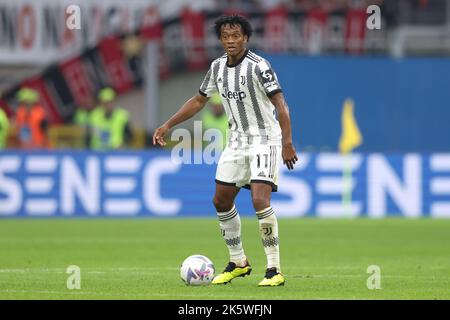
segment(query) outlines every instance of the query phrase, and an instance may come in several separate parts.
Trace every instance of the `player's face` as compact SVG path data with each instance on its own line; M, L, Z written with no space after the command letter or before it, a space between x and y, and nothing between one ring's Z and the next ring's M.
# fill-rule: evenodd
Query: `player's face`
M247 44L248 37L243 34L241 25L231 25L227 24L222 26L220 40L224 49L229 56L236 56L240 54L245 48L246 42Z

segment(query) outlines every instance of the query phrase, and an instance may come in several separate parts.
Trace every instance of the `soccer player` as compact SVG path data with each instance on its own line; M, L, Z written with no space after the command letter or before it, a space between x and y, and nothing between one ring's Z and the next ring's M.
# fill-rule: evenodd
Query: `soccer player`
M292 141L289 111L276 75L268 61L247 49L246 46L252 33L252 27L244 17L233 15L220 17L215 23L215 31L225 51L224 55L212 62L198 93L187 101L169 120L156 130L153 136L153 144L166 145L164 135L174 126L190 118L201 110L215 90L219 92L227 115L230 130L228 143L220 158L216 173L216 189L213 201L218 217L222 234L230 254L230 261L223 272L213 279L213 284L225 284L237 277L242 277L250 274L252 269L244 252L241 237L241 224L240 217L234 203L235 198L242 187L250 189L254 208L258 219L260 232L267 259L267 266L265 276L258 286L277 286L284 285L285 281L280 265L279 242L277 218L270 204L271 192L277 190L278 173L281 159L290 171L298 159Z

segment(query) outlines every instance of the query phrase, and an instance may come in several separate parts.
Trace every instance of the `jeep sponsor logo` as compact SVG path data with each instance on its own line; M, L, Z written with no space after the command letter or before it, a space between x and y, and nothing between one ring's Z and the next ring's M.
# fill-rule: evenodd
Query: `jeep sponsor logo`
M224 92L222 93L222 97L229 100L237 100L241 102L246 98L246 93L243 91L230 91L228 88L224 88Z

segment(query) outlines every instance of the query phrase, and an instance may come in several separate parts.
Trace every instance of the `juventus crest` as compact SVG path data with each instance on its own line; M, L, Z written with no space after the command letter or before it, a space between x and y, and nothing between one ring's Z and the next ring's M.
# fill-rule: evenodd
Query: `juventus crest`
M263 234L266 236L268 236L272 234L272 227L263 227Z

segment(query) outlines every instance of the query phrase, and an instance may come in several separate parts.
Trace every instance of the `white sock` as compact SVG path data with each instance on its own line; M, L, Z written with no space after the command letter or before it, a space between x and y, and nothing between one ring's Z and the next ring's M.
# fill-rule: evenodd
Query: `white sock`
M220 222L220 226L222 234L228 248L230 256L230 261L236 263L236 265L241 266L245 265L246 257L243 248L241 240L241 224L240 217L234 205L230 211L226 212L217 212L218 217Z
M272 208L269 207L260 211L256 212L257 218L258 218L262 241L267 258L267 268L271 268L275 267L279 273L281 272L280 263L279 245L278 228L277 219L275 214Z

